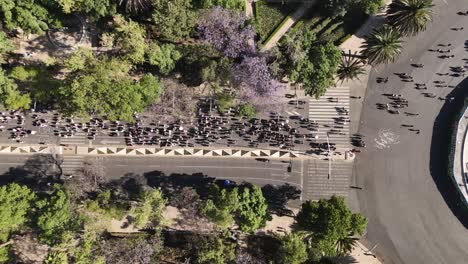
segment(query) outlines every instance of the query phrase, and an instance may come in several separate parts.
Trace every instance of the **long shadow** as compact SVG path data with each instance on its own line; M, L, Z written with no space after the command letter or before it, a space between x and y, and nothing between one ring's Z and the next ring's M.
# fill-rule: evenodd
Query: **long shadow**
M454 101L445 103L435 120L431 145L430 158L430 169L431 175L439 191L442 195L445 201L453 213L466 228L468 228L468 209L462 199L452 179L450 165L451 167L450 156L454 154L451 152L452 142L452 133L456 133L456 127L458 118L468 96L468 78L460 83L447 97L455 97Z
M62 183L61 177L61 161L57 160L52 154L34 154L22 165L14 167L10 167L8 171L0 176L0 186L15 182L21 184L25 185L34 190L41 191L48 190L55 183Z

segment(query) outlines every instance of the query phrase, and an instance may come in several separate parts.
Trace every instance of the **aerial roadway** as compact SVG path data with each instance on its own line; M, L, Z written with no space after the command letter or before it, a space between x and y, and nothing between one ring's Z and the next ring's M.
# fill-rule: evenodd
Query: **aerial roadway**
M447 177L447 168L443 166L447 158L444 152L449 135L444 129L444 121L451 113L451 102L462 89L468 89L468 81L467 76L452 77L453 67L468 67L468 16L458 15L460 11L468 11L467 0L435 0L434 19L426 31L415 37L404 39L403 50L397 61L393 64L378 66L372 69L363 108L359 133L365 136L367 147L357 159L352 182L363 190L352 190L351 201L357 201L360 210L370 220L365 237L371 247L384 258L385 263L468 263L468 214L462 212L455 200L455 189ZM391 114L384 110L377 109L376 104L389 104L389 98L384 93L397 95L408 100L408 107L399 114ZM405 82L394 73L404 73L413 77L413 82ZM427 90L416 89L415 83L426 83ZM438 58L441 54L438 49L447 51L448 58ZM377 83L376 78L388 78L388 82ZM433 98L424 96L425 92L434 94ZM410 64L423 64L422 69ZM406 115L405 111L415 115Z

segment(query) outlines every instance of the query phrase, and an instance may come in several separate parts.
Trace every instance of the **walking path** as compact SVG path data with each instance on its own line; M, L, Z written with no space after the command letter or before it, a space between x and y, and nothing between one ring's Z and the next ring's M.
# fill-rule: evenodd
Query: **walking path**
M245 2L245 13L246 17L252 17L253 15L253 8L252 6L254 1L250 0L244 0Z
M315 4L316 0L311 0L311 1L303 4L291 15L288 17L286 22L282 23L281 28L275 32L273 36L269 39L267 43L265 43L261 49L263 51L267 51L274 47L278 41L282 38L293 25L300 20L309 9L309 8Z

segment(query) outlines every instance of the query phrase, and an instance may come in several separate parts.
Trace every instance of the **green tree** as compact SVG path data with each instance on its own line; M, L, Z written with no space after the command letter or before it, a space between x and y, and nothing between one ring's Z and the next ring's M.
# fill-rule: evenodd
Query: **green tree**
M309 237L316 252L321 252L317 255L333 256L348 254L350 247L345 244L354 241L347 238L354 237L362 234L367 224L367 220L360 214L351 212L347 206L343 197L332 196L329 200L321 199L318 201L307 201L303 203L301 209L296 218L299 228L309 233Z
M296 233L290 233L279 237L280 245L278 252L278 259L280 264L299 264L303 263L308 259L307 248L304 242L304 238L300 235Z
M238 10L242 11L245 7L245 1L243 0L193 0L193 5L197 8L201 8L206 9L211 8L216 6L220 6L227 9Z
M195 23L195 16L191 5L190 0L175 0L171 1L163 0L153 0L153 8L152 19L156 26L159 35L164 39L171 41L179 41L189 35Z
M268 206L260 188L260 187L254 185L250 185L242 188L239 194L240 205L237 212L237 217L239 226L242 231L252 233L258 229L266 226L266 221L271 220L271 216L267 213Z
M344 16L349 7L352 2L349 0L319 0L317 4L319 9L321 10L321 13L325 13L326 15L333 16Z
M239 106L239 109L237 115L240 116L247 117L248 119L255 118L257 114L257 111L254 105L249 103L244 103Z
M317 98L323 95L329 87L334 84L334 76L336 75L341 59L341 52L336 46L331 43L315 45L306 51L306 56L297 58L297 61L290 75L292 81L302 83L306 94L310 96L314 96Z
M361 54L365 56L368 60L370 64L390 63L394 61L400 55L402 47L401 35L397 30L389 26L384 26L379 29L375 29L370 35L366 36L363 44L361 47L362 49Z
M432 8L434 5L432 0L394 0L389 6L387 10L387 16L389 24L391 25L398 31L403 35L408 36L413 36L426 29L427 25L432 19Z
M56 251L50 251L44 261L44 264L68 264L68 256L66 252Z
M141 77L139 81L135 81L129 74L131 67L129 64L117 59L109 59L106 57L89 57L93 54L86 51L78 51L78 53L71 57L65 64L71 71L65 80L64 85L59 88L59 92L58 101L60 109L65 113L71 115L87 116L89 113L101 115L105 115L112 120L133 120L133 113L142 111L150 104L156 101L159 97L162 91L161 85L158 79L154 76L150 74L146 74Z
M227 263L235 258L235 245L231 243L224 241L221 237L218 237L205 240L200 243L202 245L198 248L195 263L202 264L223 264Z
M341 63L340 64L337 71L337 78L343 82L346 80L350 80L359 79L359 75L363 74L365 73L364 66L362 59L358 58L356 53L352 54L351 55L351 51L350 50L348 54L343 54Z
M385 7L385 1L383 0L361 0L357 2L357 4L360 10L369 15L375 15L378 11L381 8Z
M56 22L48 11L41 3L41 1L31 0L0 0L0 16L2 19L3 25L9 30L20 28L27 33L42 34L49 28L49 24Z
M115 26L114 33L115 48L122 58L134 64L142 63L145 59L145 53L147 49L147 44L145 38L146 36L145 29L137 23L131 20L126 20L122 15L114 16L113 21Z
M65 241L66 240L67 234L75 228L77 223L74 222L70 201L67 192L59 185L57 184L53 186L53 191L49 196L40 200L36 203L37 211L37 219L36 224L39 230L39 239L44 243L51 245L55 245Z
M5 107L5 108L14 110L19 109L29 109L31 102L31 98L30 100L29 94L22 94L18 89L18 87L14 80L8 77L2 69L0 69L0 101Z
M5 33L6 32L0 31L0 64L2 64L6 62L5 58L7 54L13 50L14 48L13 42L9 39Z
M149 64L158 67L159 71L162 75L167 75L174 70L177 62L182 56L180 52L176 48L175 44L159 44L155 42L149 46L147 52L148 60Z
M56 93L56 89L59 87L60 81L54 78L53 74L56 73L52 67L47 67L44 65L28 65L26 66L15 66L12 70L9 76L15 79L18 86L21 91L27 91L30 95L31 99L43 103L50 103L54 101Z
M12 183L7 185L0 187L0 243L5 242L8 238L9 233L16 230L24 224L28 219L28 213L30 213L34 202L36 197L34 193L26 186L21 186L15 183Z
M233 224L234 220L233 212L235 212L239 205L238 189L236 187L230 191L225 189L221 189L216 185L212 185L210 188L210 199L206 200L201 209L202 213L207 217L213 221L220 227L224 229L228 227Z
M87 13L96 18L115 15L116 11L117 3L113 0L55 0L62 10L66 14L74 12L80 12Z
M125 7L125 10L128 12L137 13L148 10L151 6L151 0L119 0L119 4Z
M134 218L134 222L135 226L140 227L144 227L150 223L156 225L161 221L162 217L162 213L166 205L167 201L163 196L161 191L157 189L153 189L149 191L146 191L143 195L141 200L138 206L133 208L131 214Z

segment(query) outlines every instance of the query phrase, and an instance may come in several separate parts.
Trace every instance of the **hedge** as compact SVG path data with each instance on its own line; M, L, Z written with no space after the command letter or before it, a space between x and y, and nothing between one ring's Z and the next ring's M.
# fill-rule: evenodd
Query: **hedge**
M292 17L289 16L289 15L285 17L282 21L268 37L262 44L263 45L267 44L271 39L281 28L287 21L287 20Z

